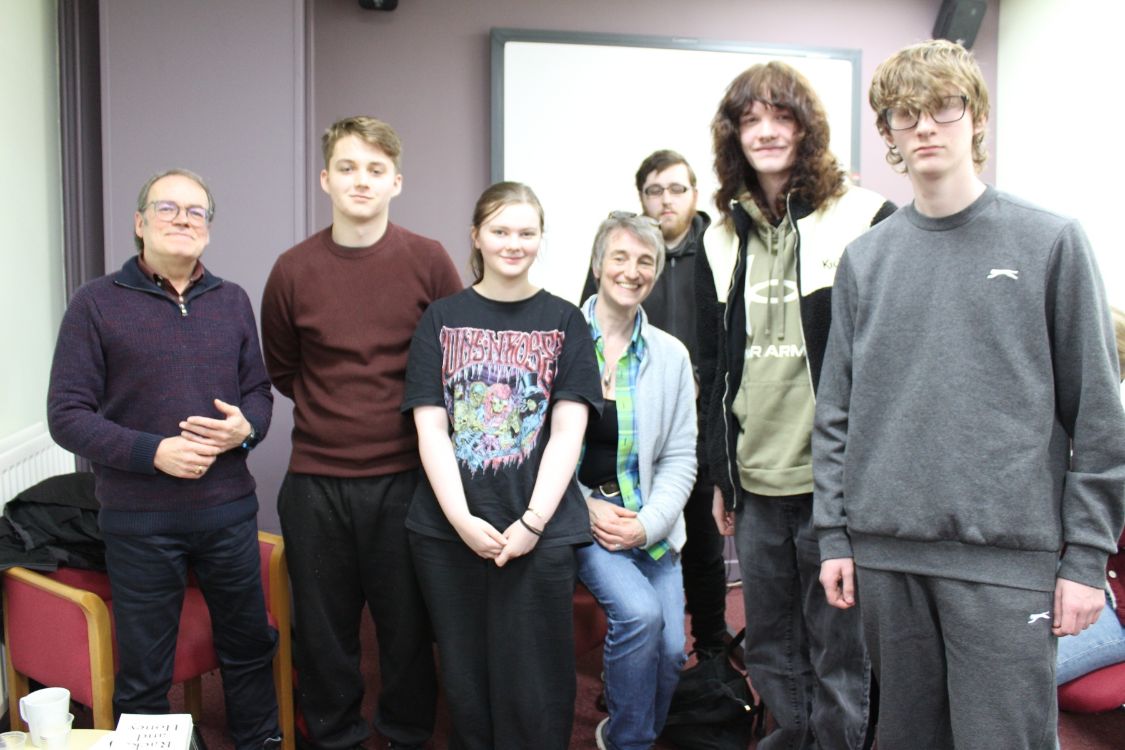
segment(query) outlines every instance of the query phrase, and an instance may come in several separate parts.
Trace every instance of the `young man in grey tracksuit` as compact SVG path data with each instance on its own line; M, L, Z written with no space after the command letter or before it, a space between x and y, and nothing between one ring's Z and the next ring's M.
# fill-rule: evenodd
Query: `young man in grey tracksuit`
M859 602L867 644L883 697L878 732L879 750L955 748L1054 748L1057 712L1054 676L1056 638L1082 632L1104 607L1103 572L1125 518L1125 419L1119 398L1115 343L1104 291L1088 241L1078 224L984 185L976 174L987 158L982 144L989 110L987 90L975 61L960 45L936 40L905 48L877 68L869 97L893 164L902 164L914 190L914 202L849 245L838 268L833 293L833 320L818 392L813 439L815 518L822 558L821 580L831 604L845 609Z

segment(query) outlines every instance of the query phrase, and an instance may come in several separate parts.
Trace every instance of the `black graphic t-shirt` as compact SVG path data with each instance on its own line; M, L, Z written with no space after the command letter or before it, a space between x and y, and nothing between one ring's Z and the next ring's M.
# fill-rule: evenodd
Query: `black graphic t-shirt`
M502 532L519 518L527 508L550 431L550 407L558 400L582 401L600 412L602 400L593 345L584 319L576 306L544 291L517 302L493 301L470 289L432 303L421 319L412 341L407 368L403 412L418 406L444 406L449 416L451 438L470 513L484 519ZM539 546L590 543L588 513L576 482L572 480L555 514L545 528ZM407 518L406 527L421 534L449 539L460 539L443 514L427 478L423 475Z

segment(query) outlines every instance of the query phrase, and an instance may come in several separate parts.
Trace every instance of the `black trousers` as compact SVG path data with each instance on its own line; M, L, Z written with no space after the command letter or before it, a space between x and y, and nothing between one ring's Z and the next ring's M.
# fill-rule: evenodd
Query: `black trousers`
M480 558L461 542L440 539L411 532L410 540L419 579L432 616L439 651L444 689L452 718L450 750L567 750L573 722L576 687L572 605L577 562L572 545L538 548L498 569L494 562Z
M189 567L194 572L210 611L214 644L220 664L229 728L237 750L260 750L265 739L279 735L276 697L272 669L278 634L268 623L261 582L256 519L252 518L227 528L211 531L133 536L105 533L106 561L112 589L119 668L115 681L114 710L118 713L160 714L169 713L168 692L171 686L179 623Z
M376 477L348 478L288 474L279 493L278 510L285 541L294 600L295 646L299 703L314 747L342 750L360 745L372 732L360 713L365 684L360 669L360 621L365 604L375 623L379 654L381 689L373 725L387 739L399 745L422 745L432 734L437 690L429 620L418 588L407 544L405 518L418 478L416 470Z
M694 486L684 509L687 540L681 554L685 594L686 608L691 617L691 628L695 650L716 650L724 647L723 637L727 629L725 617L726 593L726 566L723 558L724 542L712 515L713 484L706 479L700 479Z

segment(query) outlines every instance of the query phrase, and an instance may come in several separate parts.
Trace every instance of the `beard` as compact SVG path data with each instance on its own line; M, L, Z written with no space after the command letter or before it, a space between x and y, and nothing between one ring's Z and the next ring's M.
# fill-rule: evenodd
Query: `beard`
M666 244L669 244L686 233L690 227L694 218L695 212L693 209L686 216L677 214L665 217L660 217L660 228Z

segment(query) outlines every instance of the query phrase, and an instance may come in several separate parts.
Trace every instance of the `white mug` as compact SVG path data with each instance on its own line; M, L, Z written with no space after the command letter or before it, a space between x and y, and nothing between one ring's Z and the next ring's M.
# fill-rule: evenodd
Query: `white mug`
M45 746L42 736L45 729L53 728L66 723L69 714L70 698L69 689L53 687L35 691L21 698L19 705L21 717L28 723L30 738L33 744L39 747Z

